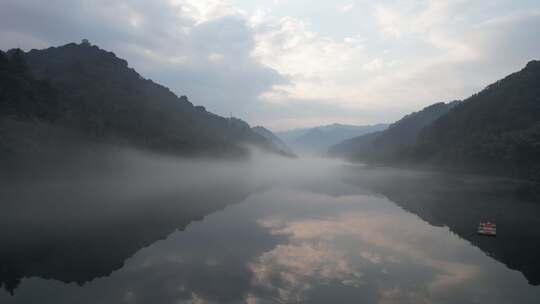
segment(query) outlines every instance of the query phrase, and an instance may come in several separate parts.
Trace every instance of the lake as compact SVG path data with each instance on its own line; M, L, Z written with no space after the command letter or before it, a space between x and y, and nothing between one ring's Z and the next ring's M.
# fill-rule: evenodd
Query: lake
M498 178L368 167L321 159L288 160L258 156L247 162L189 161L130 153L107 165L107 169L67 170L60 175L41 173L31 179L4 182L0 193L2 201L0 248L0 303L299 303L540 303L540 204L536 185ZM483 237L476 234L477 223L488 220L497 222L498 237Z

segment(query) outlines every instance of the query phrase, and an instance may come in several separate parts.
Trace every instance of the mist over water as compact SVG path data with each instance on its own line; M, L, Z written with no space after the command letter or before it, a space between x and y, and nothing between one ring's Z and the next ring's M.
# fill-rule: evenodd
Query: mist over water
M521 229L540 224L535 216L539 210L533 186L512 180L370 167L321 158L283 158L253 149L246 160L223 160L166 156L129 149L101 147L84 156L70 157L55 169L42 163L11 179L4 178L0 187L0 199L3 203L0 219L0 303L7 303L211 303L287 303L296 302L327 303L338 298L343 303L510 303L536 303L540 297L540 270L537 265L539 232ZM474 230L479 221L488 219L498 222L499 234L495 239L480 238Z

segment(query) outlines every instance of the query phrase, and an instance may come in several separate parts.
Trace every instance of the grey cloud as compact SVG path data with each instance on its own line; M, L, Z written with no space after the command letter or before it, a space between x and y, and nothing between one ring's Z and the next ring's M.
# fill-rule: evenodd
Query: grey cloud
M128 60L133 67L146 77L170 87L175 93L188 95L195 104L201 104L217 114L226 115L230 112L249 120L247 108L258 102L257 97L277 84L287 83L287 79L276 71L257 62L250 55L255 46L254 34L241 16L227 16L200 23L188 16L180 14L180 7L173 7L165 1L70 1L4 0L0 4L0 48L7 49L15 47L36 48L59 45L70 42L77 42L84 38ZM179 58L186 58L185 61L174 62ZM220 60L212 60L212 53ZM136 27L129 21L137 21Z
M273 85L286 83L287 79L274 70L262 65L251 58L250 54L255 45L253 34L242 19L234 17L224 17L196 26L190 34L188 43L192 49L188 57L194 59L179 67L171 67L163 66L160 72L165 84L179 91L185 92L195 100L195 102L199 101L217 113L225 115L231 112L241 117L248 117L249 109L256 106L260 94L271 89ZM208 58L213 54L219 54L223 58L214 62Z

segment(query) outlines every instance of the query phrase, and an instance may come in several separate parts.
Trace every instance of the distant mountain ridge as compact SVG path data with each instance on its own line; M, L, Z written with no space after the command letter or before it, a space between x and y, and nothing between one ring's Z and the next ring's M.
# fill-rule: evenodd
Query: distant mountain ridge
M361 126L339 124L335 123L335 124L303 129L299 129L287 131L277 132L277 135L296 151L305 154L325 154L330 147L344 140L365 134L386 129L389 125L385 124L381 124Z
M184 96L178 97L167 88L144 78L131 68L126 61L85 41L80 44L71 43L63 46L31 51L11 50L6 53L0 52L0 120L3 126L0 130L0 153L14 155L34 147L44 150L52 148L62 140L53 129L61 129L73 133L75 137L88 142L98 142L128 145L155 151L186 155L239 155L247 153L246 145L252 145L271 152L282 153L273 143L252 130L248 124L238 119L227 119L211 113L201 106L195 106ZM46 143L41 140L47 137L60 140L46 148ZM53 127L46 131L37 122Z
M448 103L437 103L424 108L420 111L409 114L389 126L386 130L372 133L350 139L345 141L330 148L328 154L332 156L343 157L351 160L362 161L382 161L396 158L407 149L413 146L416 142L418 136L423 128L450 111L460 101L453 101Z

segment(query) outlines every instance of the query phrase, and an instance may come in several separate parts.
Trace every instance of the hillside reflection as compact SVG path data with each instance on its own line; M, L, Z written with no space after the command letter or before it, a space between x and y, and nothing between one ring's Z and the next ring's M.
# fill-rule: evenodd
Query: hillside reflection
M243 200L248 194L249 187L243 187L237 184L212 185L213 191L199 189L187 190L175 195L150 198L139 201L123 202L129 206L106 200L87 201L83 204L74 204L59 197L56 201L49 197L38 201L18 202L16 209L4 210L0 215L1 228L0 233L0 260L2 264L0 272L0 284L12 292L23 277L38 277L82 284L98 277L108 276L113 271L122 267L125 260L139 250L165 237L176 229L183 230L189 223L203 219L206 215L233 203Z
M506 264L509 268L518 270L524 274L531 284L536 285L540 284L540 263L536 260L540 253L540 230L535 228L540 226L540 185L512 180L490 177L445 174L374 168L361 168L349 166L343 180L350 184L360 186L385 196L406 210L415 214L434 226L447 226L450 230L478 247L488 255ZM497 238L480 237L475 231L480 221L492 221L498 225ZM359 170L364 173L358 175Z

